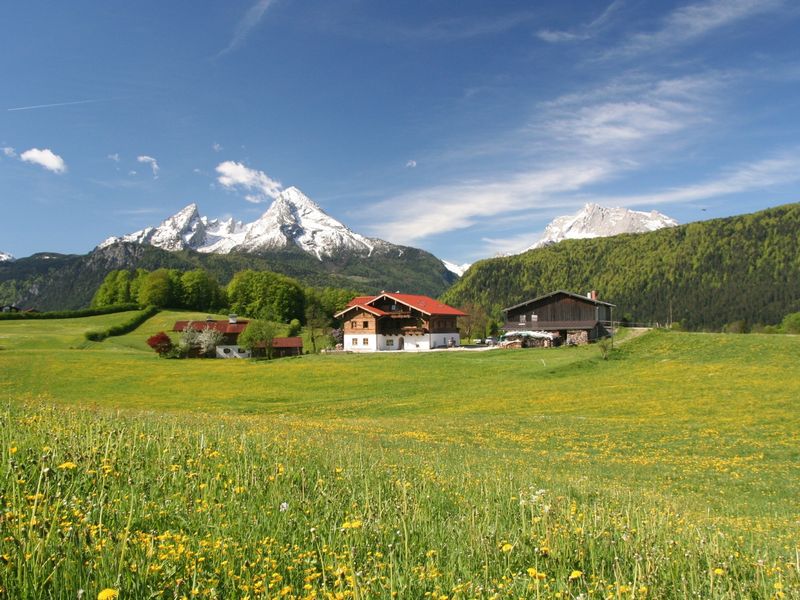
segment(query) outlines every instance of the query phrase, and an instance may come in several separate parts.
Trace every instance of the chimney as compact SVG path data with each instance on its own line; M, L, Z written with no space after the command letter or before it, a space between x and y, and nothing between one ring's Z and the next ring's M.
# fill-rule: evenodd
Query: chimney
M228 318L229 324L237 324L238 320L238 318L236 314L229 314Z
M590 291L591 292L587 292L586 295L587 298L590 299L592 298L592 292Z

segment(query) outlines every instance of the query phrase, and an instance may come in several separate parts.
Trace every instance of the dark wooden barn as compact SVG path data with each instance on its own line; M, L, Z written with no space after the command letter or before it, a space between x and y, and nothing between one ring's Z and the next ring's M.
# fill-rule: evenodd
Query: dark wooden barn
M562 290L558 290L504 309L505 322L504 329L509 332L518 331L544 331L558 333L557 344L574 343L584 343L610 336L614 305L597 299L597 295L594 291L586 296Z

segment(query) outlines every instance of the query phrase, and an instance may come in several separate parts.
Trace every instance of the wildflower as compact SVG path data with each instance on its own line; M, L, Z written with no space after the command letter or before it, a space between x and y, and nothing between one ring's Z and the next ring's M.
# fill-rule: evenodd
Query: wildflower
M9 453L11 454L15 454L17 451L17 447L15 446L11 446L9 449Z
M71 470L76 468L77 467L76 463L75 463L71 461L67 461L59 465L57 468L61 470Z
M579 570L574 570L570 573L569 578L570 581L580 578L583 574L583 572Z
M725 571L724 569L718 567L713 570L713 574L716 576L724 576L726 572Z
M287 511L289 507L288 502L285 502L285 501L281 503L279 507L280 512L285 512Z
M528 568L527 571L528 576L532 578L536 578L537 574L538 573L536 568L530 567L532 568Z
M513 546L512 544L505 542L501 547L501 551L504 553L509 553L513 550Z
M343 523L342 528L345 529L357 529L361 528L362 524L362 520L354 520L352 521L347 521Z
M106 588L98 593L97 600L115 600L118 598L119 594L118 590L110 588Z

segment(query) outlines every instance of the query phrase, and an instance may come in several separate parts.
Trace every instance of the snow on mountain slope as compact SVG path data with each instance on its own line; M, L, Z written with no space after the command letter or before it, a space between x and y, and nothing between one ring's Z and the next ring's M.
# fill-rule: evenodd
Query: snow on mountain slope
M102 248L117 242L127 242L152 245L168 250L192 249L204 253L256 252L264 250L285 248L294 245L321 260L343 251L353 251L359 254L370 255L376 249L393 249L392 245L387 242L359 235L340 222L326 214L319 206L294 186L282 191L269 208L259 219L246 225L232 220L210 220L200 215L196 204L191 204L164 221L157 227L150 227L124 236L108 238L97 247Z
M342 250L351 250L361 253L371 254L375 246L375 241L355 233L343 224L328 215L315 203L295 187L290 187L281 192L264 215L256 221L247 225L245 237L236 250L248 252L284 247L295 244L303 250L314 255L320 260L324 256L330 256Z
M623 208L609 208L590 203L584 206L577 214L557 217L545 228L543 237L524 251L546 246L567 239L581 239L612 236L624 233L641 233L678 225L677 221L655 210L648 212L635 211Z
M14 256L8 253L0 251L0 262L10 262L14 260Z
M461 277L468 270L472 263L465 263L460 265L450 262L446 260L442 260L443 263L448 270L453 273Z

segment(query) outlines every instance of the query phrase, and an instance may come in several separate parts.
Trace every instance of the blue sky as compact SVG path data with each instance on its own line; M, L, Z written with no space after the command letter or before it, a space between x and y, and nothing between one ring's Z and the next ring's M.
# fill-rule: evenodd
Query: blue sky
M800 4L792 0L715 0L648 2L644 0L541 1L232 0L227 2L6 2L0 9L0 249L20 257L39 251L86 253L104 238L154 225L192 201L208 216L255 220L282 187L296 186L356 232L423 248L456 263L528 247L553 217L574 212L587 202L663 212L683 222L742 213L800 200Z

